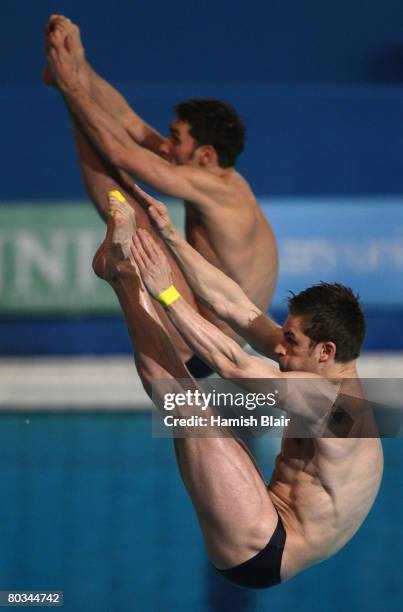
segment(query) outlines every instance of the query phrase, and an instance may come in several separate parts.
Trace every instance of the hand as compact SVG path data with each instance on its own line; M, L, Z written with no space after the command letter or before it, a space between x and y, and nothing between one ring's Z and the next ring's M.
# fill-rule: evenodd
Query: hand
M130 250L139 269L144 283L149 292L154 298L158 298L159 295L172 284L173 275L166 256L147 231L143 229L139 228L133 238L133 243Z
M161 202L149 195L136 184L134 182L133 187L133 191L136 198L143 207L145 207L147 212L158 231L164 239L168 239L176 231L170 219L167 207Z

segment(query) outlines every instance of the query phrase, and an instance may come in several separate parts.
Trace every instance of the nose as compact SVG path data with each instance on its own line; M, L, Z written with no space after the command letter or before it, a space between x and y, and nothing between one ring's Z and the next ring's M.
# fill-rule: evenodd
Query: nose
M285 356L286 354L286 350L285 346L281 343L278 343L274 348L274 353L279 356Z
M160 153L164 156L167 157L169 157L171 153L171 143L169 139L165 139L161 144L159 148Z

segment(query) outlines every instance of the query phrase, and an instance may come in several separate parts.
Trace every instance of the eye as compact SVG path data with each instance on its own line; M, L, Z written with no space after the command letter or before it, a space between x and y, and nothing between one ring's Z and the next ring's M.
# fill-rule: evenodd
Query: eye
M180 141L178 137L173 133L171 133L170 138L170 139L173 144L180 144Z

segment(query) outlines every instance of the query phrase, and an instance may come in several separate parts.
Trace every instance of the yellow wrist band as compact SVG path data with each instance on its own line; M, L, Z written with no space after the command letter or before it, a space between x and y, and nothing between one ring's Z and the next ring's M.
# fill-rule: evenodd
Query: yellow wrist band
M177 290L174 285L170 285L167 289L162 292L157 298L158 301L165 307L167 307L177 300L181 297L180 293Z

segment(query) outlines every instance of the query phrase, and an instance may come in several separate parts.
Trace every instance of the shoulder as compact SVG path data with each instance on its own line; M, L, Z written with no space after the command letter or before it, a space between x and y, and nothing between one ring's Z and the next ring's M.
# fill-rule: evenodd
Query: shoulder
M244 207L256 204L256 200L252 191L246 180L233 169L225 169L221 172L219 171L183 165L184 166L173 166L173 170L174 174L188 182L194 189L210 199L212 202L219 203L224 206L233 207L239 207L240 203Z

